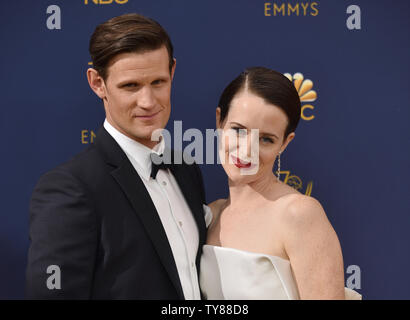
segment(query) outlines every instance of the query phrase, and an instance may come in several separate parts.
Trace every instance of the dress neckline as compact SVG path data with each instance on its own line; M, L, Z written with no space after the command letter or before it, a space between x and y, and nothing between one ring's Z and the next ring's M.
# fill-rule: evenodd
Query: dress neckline
M254 255L265 256L282 260L288 263L290 263L290 261L281 257L267 254L263 253L258 253L245 250L238 249L234 248L218 246L214 245L204 244L203 247L210 247L215 248L228 250L235 251L247 254Z

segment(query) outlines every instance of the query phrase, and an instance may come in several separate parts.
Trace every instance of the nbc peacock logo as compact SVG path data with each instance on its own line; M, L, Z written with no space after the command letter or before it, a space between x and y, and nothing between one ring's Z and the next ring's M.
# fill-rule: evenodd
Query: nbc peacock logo
M287 170L285 171L280 171L280 175L284 175L284 177L283 182L288 185L292 187L302 193L303 193L303 189L305 189L304 194L308 196L311 196L312 191L313 187L313 181L309 181L306 186L307 187L303 188L303 183L300 177L297 176L291 173L291 172Z
M311 103L317 100L317 92L314 90L312 90L313 86L313 81L309 79L305 79L303 73L295 73L292 77L292 75L288 73L283 74L291 81L292 81L297 91L302 105L301 110L301 118L306 121L311 121L316 117L313 113L314 107ZM313 181L309 181L305 187L304 186L301 178L293 174L289 171L280 171L280 175L284 175L283 182L310 197L312 192L313 186ZM309 115L307 109L311 110Z
M305 79L302 73L295 73L292 77L292 75L288 73L283 74L291 81L292 81L295 87L298 92L302 106L301 111L301 118L306 121L312 121L315 117L312 111L315 107L309 103L316 101L317 97L317 92L314 90L312 90L313 86L313 82L309 79ZM311 110L309 115L306 109Z

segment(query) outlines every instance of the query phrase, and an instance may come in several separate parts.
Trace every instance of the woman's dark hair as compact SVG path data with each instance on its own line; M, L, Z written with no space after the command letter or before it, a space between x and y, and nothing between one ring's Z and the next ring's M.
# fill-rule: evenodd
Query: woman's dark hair
M230 105L234 97L247 86L248 90L260 97L264 99L267 103L275 105L284 111L288 119L288 124L285 132L284 139L292 132L294 132L300 119L301 111L301 102L297 91L292 82L282 74L276 71L262 67L252 67L246 69L224 89L219 101L219 106L221 110L220 121L222 124L229 111Z
M101 77L105 80L108 76L107 71L108 65L112 58L120 53L129 52L141 52L154 50L158 49L164 45L167 49L169 58L169 69L171 73L174 62L173 55L173 47L170 39L167 33L160 24L151 19L135 13L133 14L125 14L111 19L97 26L90 39L89 46L89 50L93 64L93 68L97 70Z

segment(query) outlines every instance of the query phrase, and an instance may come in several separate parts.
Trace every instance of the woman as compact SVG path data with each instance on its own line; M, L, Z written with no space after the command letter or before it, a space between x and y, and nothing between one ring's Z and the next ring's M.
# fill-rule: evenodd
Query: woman
M229 198L217 200L208 205L213 218L208 228L207 244L203 248L200 279L202 291L206 299L345 299L345 290L347 299L361 298L359 294L344 287L344 269L340 243L319 202L313 198L302 194L279 180L272 172L276 158L280 167L280 156L294 138L301 111L300 99L294 85L283 75L275 71L260 67L248 68L228 85L222 94L216 113L216 125L222 132L219 154L229 182Z

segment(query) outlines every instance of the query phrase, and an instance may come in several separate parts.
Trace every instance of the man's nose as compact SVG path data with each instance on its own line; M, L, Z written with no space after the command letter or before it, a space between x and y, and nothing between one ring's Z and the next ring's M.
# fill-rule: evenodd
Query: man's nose
M149 86L144 86L140 91L138 97L138 101L137 99L138 106L144 109L149 109L155 106L155 98L151 87Z

